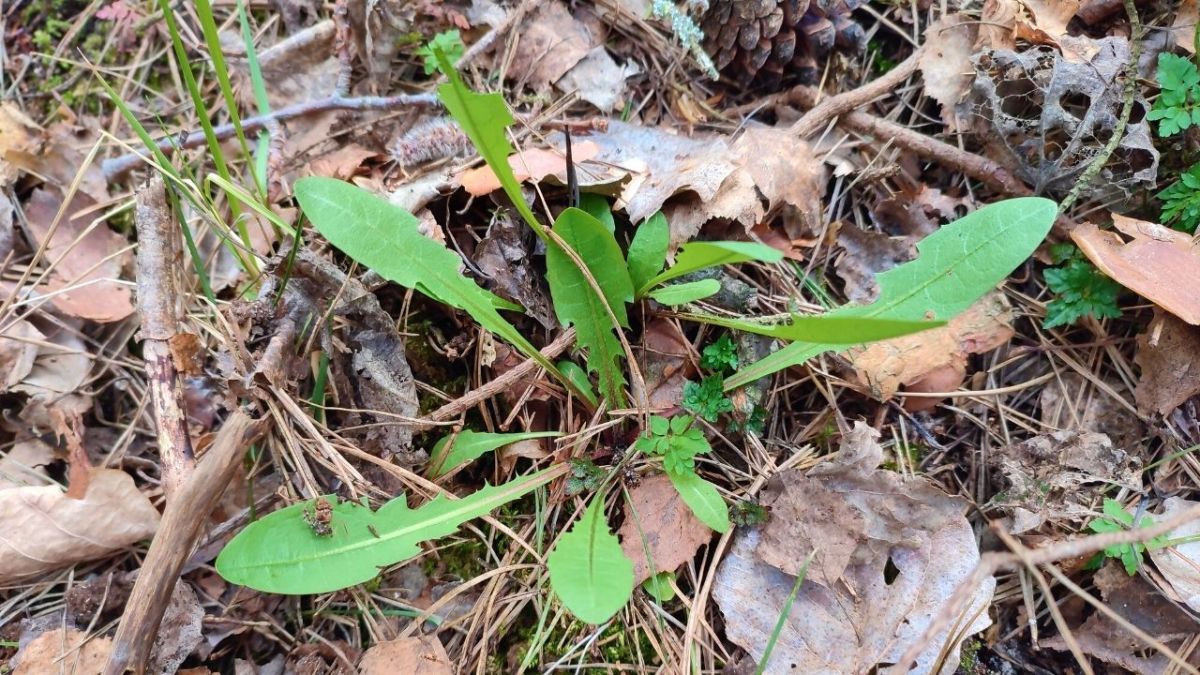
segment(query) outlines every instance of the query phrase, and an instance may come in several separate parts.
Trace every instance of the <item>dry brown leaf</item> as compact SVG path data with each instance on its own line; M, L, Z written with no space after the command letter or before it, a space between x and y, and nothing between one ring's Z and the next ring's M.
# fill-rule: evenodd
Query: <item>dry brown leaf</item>
M567 94L576 92L580 98L590 103L602 112L608 113L624 106L625 81L631 76L641 71L632 60L623 65L618 65L603 46L596 46L555 83L556 88Z
M88 635L73 628L62 628L44 632L20 649L14 660L15 668L14 675L43 675L49 673L64 675L98 675L102 673L112 647L111 638L94 636L89 639Z
M794 600L767 667L768 672L831 673L866 672L896 660L921 634L980 560L964 500L946 495L936 484L922 477L906 479L895 473L876 469L883 456L875 431L858 422L844 441L837 459L812 469L803 484L797 471L784 472L773 479L769 497L774 514L766 528L740 531L717 572L713 594L725 618L727 636L760 661L795 583L807 536L832 536L837 545L834 554L812 568ZM991 577L976 589L963 615L965 624L951 636L947 629L938 634L919 655L915 672L952 673L957 666L961 639L990 625L986 610L996 584ZM818 519L842 518L852 510L862 522L840 521L850 533L859 532L852 542ZM812 508L805 504L813 484L841 496L843 504L833 508L833 494L823 494ZM898 572L890 582L884 576L889 565ZM837 575L836 584L816 582ZM944 647L946 659L937 660ZM789 517L777 517L783 508Z
M676 323L664 318L654 318L644 327L641 368L646 383L648 403L651 409L662 411L681 405L688 373L687 369L692 350L689 342Z
M550 176L556 176L560 184L565 184L567 169L565 154L559 151L534 148L509 155L508 162L517 181L522 182L528 180L539 182ZM467 170L457 177L462 187L469 193L475 196L488 195L502 186L491 167L484 165L479 167ZM593 158L600 152L600 147L593 142L585 141L572 144L572 158L574 162L584 162Z
M1069 43L1071 37L1067 32L1067 25L1079 10L1079 0L986 0L983 7L978 38L975 43L975 49L1014 49L1017 38L1031 43L1058 46L1065 37ZM1064 48L1064 55L1070 60L1074 60Z
M929 47L922 54L919 64L923 79L925 92L941 105L943 120L949 129L956 129L954 109L969 89L974 73L971 59L979 25L956 13L941 18L927 29Z
M1117 448L1124 448L1136 453L1138 445L1144 437L1146 429L1136 412L1124 403L1127 393L1124 383L1116 378L1101 380L1091 380L1076 372L1065 372L1044 385L1039 400L1042 425L1051 429L1094 432L1107 435Z
M40 349L37 342L45 340L45 336L28 321L20 320L11 325L0 337L0 392L9 390L30 374Z
M91 370L92 360L85 343L77 331L68 326L56 326L47 323L43 327L48 333L41 344L32 368L11 390L48 400L76 392L86 380Z
M990 458L1004 478L1005 488L993 498L992 504L1007 509L1012 517L1010 532L1017 534L1035 530L1044 523L1077 524L1090 518L1094 513L1092 506L1102 493L1116 485L1134 488L1140 485L1141 463L1137 457L1113 445L1108 436L1093 432L1057 431L994 450Z
M625 520L619 532L622 549L634 565L634 583L640 584L658 572L672 571L693 558L700 547L711 539L712 530L698 520L680 496L667 474L656 474L642 480L638 485L630 490L630 502L625 505ZM653 562L655 570L651 571L647 559L647 554Z
M69 499L58 486L8 488L0 491L0 521L6 525L0 535L0 583L7 583L78 562L104 557L154 535L160 515L153 505L137 488L129 475L119 470L97 469L92 472L91 481L84 499Z
M593 48L599 45L600 35L594 35L587 25L573 17L562 2L554 0L547 3L540 3L537 8L523 23L516 48L506 74L510 79L525 83L529 89L540 92L546 91L573 67L586 57Z
M46 485L52 483L44 467L55 460L54 449L39 439L27 439L14 443L0 460L0 490L17 487Z
M28 155L36 153L41 144L41 128L31 119L22 112L19 107L10 101L4 101L0 106L0 187L6 187L16 180L19 168L13 161L17 155Z
M1195 54L1195 40L1196 26L1200 21L1200 4L1195 0L1182 0L1177 9L1171 27L1171 31L1176 45L1191 54Z
M370 158L377 157L381 153L366 148L356 143L350 143L332 152L317 158L307 166L313 175L331 177L346 180L357 174L364 161Z
M1114 226L1131 240L1127 241L1115 232L1101 231L1093 224L1085 222L1071 232L1072 238L1089 260L1108 276L1192 325L1200 325L1200 295L1194 290L1200 287L1200 250L1187 234L1154 223L1113 214Z
M451 661L439 639L434 635L425 635L418 637L406 638L381 642L374 645L363 654L358 666L358 675L393 675L402 673L406 675L453 675L454 671Z
M962 382L968 355L985 353L1008 342L1014 334L1012 309L1003 293L993 291L942 327L914 335L873 343L867 347L850 350L847 354L862 381L871 388L872 395L884 401L889 400L902 386L911 385L925 391L953 391ZM938 398L914 397L905 401L905 408L912 410L929 408L937 404ZM937 390L921 386L924 379L940 376ZM953 376L945 377L948 371Z
M1147 331L1138 336L1135 361L1142 370L1135 391L1135 397L1139 411L1143 414L1154 412L1166 416L1188 399L1200 393L1200 328L1189 325L1164 312L1157 312Z
M168 673L176 672L180 666L204 640L203 629L204 610L201 606L194 590L186 582L179 580L175 584L171 597L159 626L151 654L149 668L149 672Z
M123 237L109 229L103 222L93 225L98 214L93 208L96 202L79 191L63 209L63 201L55 192L39 189L33 192L24 208L30 231L37 246L46 245L44 261L52 267L50 281L43 287L46 292L55 292L52 301L56 308L70 315L102 323L118 321L133 313L132 296L129 286L120 281L121 270L132 261L129 246ZM50 230L60 209L64 212L61 221L50 238Z
M1178 545L1164 548L1149 548L1149 554L1158 570L1167 581L1181 601L1195 611L1200 612L1200 541L1192 541ZM1177 497L1170 497L1163 501L1163 513L1155 520L1163 520L1181 512L1200 506L1200 503ZM1195 537L1200 534L1200 521L1191 520L1170 532L1169 539L1181 539Z

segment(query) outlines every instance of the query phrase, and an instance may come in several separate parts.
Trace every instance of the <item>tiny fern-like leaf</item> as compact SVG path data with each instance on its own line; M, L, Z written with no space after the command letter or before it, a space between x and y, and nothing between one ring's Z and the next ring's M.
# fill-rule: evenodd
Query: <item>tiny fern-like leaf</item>
M228 581L264 592L283 594L312 594L330 592L371 580L384 568L419 554L421 542L452 534L466 521L479 517L565 474L568 466L561 465L504 484L486 487L462 499L452 500L443 495L415 509L410 509L404 496L391 500L376 511L355 502L343 502L333 505L329 536L318 536L305 520L305 510L312 506L304 501L276 511L249 525L224 547L216 562L217 571Z
M612 617L623 607L630 597L634 587L633 564L624 554L616 536L611 533L603 514L603 497L597 495L571 530L564 534L547 558L551 586L564 605L578 618L588 623L600 624Z
M352 258L389 280L421 292L436 300L464 311L485 328L507 341L555 375L557 371L552 364L507 321L496 310L509 304L480 287L460 272L461 258L444 246L422 235L418 229L418 221L412 214L352 184L326 177L307 177L295 182L295 194L304 213L325 238Z
M519 441L560 436L560 432L491 433L466 430L459 433L445 436L436 443L432 450L427 472L430 477L437 478L464 464L480 457L486 453L496 449Z
M600 298L572 258L556 246L548 247L546 254L547 275L556 315L561 323L576 326L578 344L587 351L588 369L598 374L601 396L609 400L610 405L620 407L624 405L623 351L613 332L614 326L605 304L621 327L628 325L626 303L633 301L633 286L616 240L600 221L580 209L568 207L555 221L553 232L578 255L604 294Z
M886 319L897 321L918 321L931 317L945 322L961 313L998 284L1031 255L1047 234L1057 215L1057 205L1049 199L1029 197L1007 200L983 207L935 231L917 244L918 258L876 276L880 294L872 304L843 306L823 316L832 318ZM741 386L790 366L798 365L823 352L845 346L832 341L806 339L788 345L776 352L740 370L725 381L725 389Z

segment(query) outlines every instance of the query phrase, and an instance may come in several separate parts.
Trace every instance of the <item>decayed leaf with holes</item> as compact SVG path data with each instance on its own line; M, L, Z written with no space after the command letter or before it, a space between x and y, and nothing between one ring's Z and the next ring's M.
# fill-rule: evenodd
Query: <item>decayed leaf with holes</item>
M40 189L34 191L24 207L29 228L38 246L45 245L44 263L53 267L49 281L41 290L53 294L52 302L57 309L70 315L102 323L118 321L133 313L132 296L129 285L120 281L121 272L131 261L129 246L124 238L111 230L102 222L93 224L100 214L93 209L95 201L80 192L66 205L54 191ZM51 238L51 228L60 209L63 215Z
M37 487L19 487L0 490L0 521L6 524L0 536L0 583L9 583L78 562L104 557L152 536L158 527L159 513L145 496L140 493L129 475L121 471L109 469L94 469L84 499L71 499L56 485Z
M1115 486L1135 487L1140 485L1141 461L1123 448L1115 447L1107 435L1091 432L1057 431L993 450L990 460L1003 478L1003 489L993 497L992 505L1002 508L1010 514L1009 531L1015 534L1032 531L1047 522L1065 522L1078 525L1095 513L1092 506L1101 493Z
M1114 225L1127 239L1114 232L1102 231L1092 223L1083 223L1071 232L1072 238L1089 260L1108 276L1191 325L1200 325L1200 295L1195 290L1200 287L1200 248L1193 243L1189 235L1154 223L1113 214Z
M14 675L38 675L44 673L72 673L76 675L98 675L102 673L112 647L111 637L91 636L73 628L60 628L44 632L22 647L13 660Z
M910 386L917 391L948 391L956 388L965 376L968 358L972 354L986 353L1008 342L1014 334L1012 308L1002 293L993 291L943 327L917 334L874 343L866 347L849 350L846 354L856 369L861 380L870 387L873 395L883 401L889 400L903 386ZM939 399L914 397L905 400L905 407L910 410L928 409L936 405ZM935 390L924 386L928 378L936 378L944 388ZM944 373L951 373L950 377L937 377Z
M634 584L640 584L657 572L672 571L693 558L700 547L711 539L713 531L698 519L682 498L666 474L656 474L643 480L629 491L631 502L625 505L625 519L618 533L621 539L621 548L634 565ZM654 570L652 574L647 558L653 561Z
M778 475L763 502L794 517L773 517L764 528L746 530L736 536L732 548L718 569L713 594L725 618L727 636L757 660L761 659L804 561L803 538L820 534L831 536L836 544L819 562L815 560L791 607L767 666L768 672L865 672L895 661L920 636L949 599L958 584L971 574L980 557L972 529L965 517L966 501L946 495L936 484L923 477L904 479L896 473L877 469L883 453L874 431L859 422L844 440L838 459L816 467L805 476L793 471ZM916 672L952 673L958 665L960 640L987 627L992 622L985 611L996 585L991 577L975 590L962 615L964 624L952 633L945 629L927 643L916 664ZM845 526L845 533L832 532L829 521ZM825 490L814 501L813 486ZM939 662L938 655L945 648L947 657ZM888 568L897 572L889 582Z
M377 642L365 652L358 664L358 675L391 675L397 673L403 673L407 675L451 675L455 672L452 663L441 642L435 634Z
M1135 397L1140 413L1149 415L1152 411L1165 416L1191 397L1200 394L1200 327L1191 326L1176 318L1163 312L1157 312L1147 331L1138 336L1135 360L1142 371L1135 390Z

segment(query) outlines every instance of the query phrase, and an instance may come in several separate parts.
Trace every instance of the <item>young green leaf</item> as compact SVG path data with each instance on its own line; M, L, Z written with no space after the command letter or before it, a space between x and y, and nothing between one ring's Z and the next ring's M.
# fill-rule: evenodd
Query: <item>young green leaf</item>
M567 473L566 464L500 485L486 487L462 499L452 500L443 495L416 509L410 509L403 495L388 502L375 512L357 502L340 502L333 507L330 524L332 535L325 537L317 535L304 518L305 510L312 507L304 502L278 510L247 526L221 552L216 561L216 569L227 581L265 592L283 594L312 594L330 592L374 579L383 568L416 555L420 552L420 543L451 534L465 521L479 517Z
M675 579L675 572L666 571L657 574L648 578L643 582L642 587L644 591L660 603L668 602L675 597L675 593L672 583Z
M456 434L450 434L440 439L433 447L427 473L432 478L440 477L458 467L502 446L525 440L560 436L561 432L491 433L466 430Z
M781 252L769 246L754 242L714 241L703 241L684 244L681 248L674 265L645 282L639 288L639 293L645 293L651 288L666 281L706 268L755 260L765 262L778 262L783 257Z
M604 298L599 297L574 261L557 246L548 246L546 254L547 275L556 314L562 324L576 326L578 344L586 350L589 370L598 374L601 395L615 406L624 406L623 388L625 381L622 368L623 353L619 342L613 333L614 326L605 305L611 310L620 326L628 326L625 304L633 300L633 288L616 240L598 220L578 208L568 208L560 214L552 230L576 252L604 293Z
M700 521L715 531L722 533L726 532L730 525L728 509L716 486L700 477L692 471L674 472L667 471L668 476L681 497Z
M609 232L615 235L615 220L609 203L607 199L601 195L590 193L583 193L580 197L580 201L579 208L595 218L602 223Z
M603 498L597 495L574 526L564 535L547 558L551 586L562 602L576 617L588 623L599 624L606 621L622 608L631 596L634 587L633 564L625 556L617 539L611 532L603 515Z
M721 283L716 279L705 279L696 281L664 286L650 291L647 296L664 305L675 306L697 301L715 294L721 290Z
M936 231L917 244L919 258L879 274L876 279L880 290L878 300L868 305L846 306L829 312L825 317L886 319L898 321L920 321L930 315L940 320L948 320L964 311L1026 260L1046 236L1057 214L1056 204L1048 199L1030 197L1013 199L986 206ZM798 365L823 352L844 346L833 342L808 338L805 342L795 342L737 372L723 383L726 389L737 387L793 365Z
M452 66L460 60L465 52L465 46L462 41L460 31L455 29L435 34L428 44L416 50L415 54L423 59L424 73L429 76L438 70L437 50L443 52Z
M563 376L567 380L573 384L575 392L585 401L594 408L599 404L587 374L582 368L572 361L566 360L562 360L557 364L559 371Z
M662 212L657 212L639 225L630 244L628 254L628 265L629 273L635 289L642 289L647 283L664 268L670 237L668 222ZM639 292L639 298L643 293Z
M556 376L558 371L496 309L511 304L480 287L459 272L462 258L442 245L420 234L417 219L406 211L352 184L326 177L306 177L295 182L295 194L305 214L324 237L352 258L393 282L419 291L438 301L465 311L481 325L510 343Z

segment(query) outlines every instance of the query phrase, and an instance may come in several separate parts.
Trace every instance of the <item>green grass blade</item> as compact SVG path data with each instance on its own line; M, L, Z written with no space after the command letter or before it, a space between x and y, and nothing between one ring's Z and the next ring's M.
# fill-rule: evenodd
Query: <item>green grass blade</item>
M431 478L436 478L446 474L458 467L500 447L525 440L562 436L561 432L488 433L468 430L445 436L434 445L426 473Z
M931 234L917 244L919 258L877 275L879 298L869 305L844 306L823 316L830 318L859 318L918 321L931 317L946 321L958 315L1001 282L1029 257L1046 236L1057 214L1055 202L1043 198L1030 197L1007 200L983 207ZM738 371L724 382L725 389L738 387L788 367L798 365L823 352L842 348L847 345L818 341L798 341Z
M697 301L711 296L721 291L721 283L716 279L704 279L696 281L665 286L653 289L648 293L648 297L664 305L675 306Z
M790 614L790 610L806 577L807 571L816 553L815 549L806 559L801 568L794 584L785 602L780 615L765 647L763 656L756 670L756 675L762 675L765 671L775 647Z
M237 7L241 32L246 53L248 69L258 114L262 116L270 115L271 109L265 83L243 0L238 0ZM258 138L254 152L253 175L262 203L267 203L267 189L266 180L270 146L270 135L266 128L258 132Z
M712 267L755 260L770 263L781 261L784 255L774 248L755 242L715 241L688 242L682 246L673 266L648 280L638 290L643 294L651 288L667 281L693 272Z

